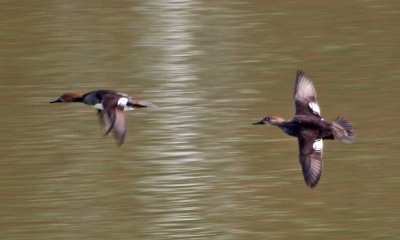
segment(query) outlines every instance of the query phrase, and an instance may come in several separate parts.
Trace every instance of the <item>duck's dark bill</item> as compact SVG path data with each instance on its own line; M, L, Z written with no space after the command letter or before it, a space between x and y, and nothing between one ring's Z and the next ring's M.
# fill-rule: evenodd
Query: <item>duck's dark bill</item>
M252 124L254 125L261 124L265 124L264 120L259 121Z
M59 99L55 100L48 103L54 103L63 102Z

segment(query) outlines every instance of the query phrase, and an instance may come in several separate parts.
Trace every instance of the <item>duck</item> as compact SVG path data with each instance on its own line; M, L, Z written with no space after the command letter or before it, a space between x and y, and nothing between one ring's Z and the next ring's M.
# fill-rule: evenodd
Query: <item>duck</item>
M284 118L274 115L269 115L254 123L255 125L262 124L267 124L279 127L284 132L289 135L297 138L299 149L299 159L305 182L309 187L314 188L318 183L322 174L323 166L322 156L323 150L323 140L328 139L335 139L348 144L353 143L355 139L355 135L352 123L344 118L338 117L332 122L328 122L322 118L320 108L317 99L316 91L313 83L309 77L302 70L298 70L296 75L293 99L295 107L295 114L291 119L286 121Z
M125 111L132 110L138 108L155 107L155 105L149 102L137 100L126 94L112 90L94 90L84 94L76 93L71 93L71 92L63 94L55 100L49 102L50 104L59 103L80 102L92 106L97 109L97 113L105 136L112 132L116 140L118 146L122 145L125 139L127 128L127 119Z

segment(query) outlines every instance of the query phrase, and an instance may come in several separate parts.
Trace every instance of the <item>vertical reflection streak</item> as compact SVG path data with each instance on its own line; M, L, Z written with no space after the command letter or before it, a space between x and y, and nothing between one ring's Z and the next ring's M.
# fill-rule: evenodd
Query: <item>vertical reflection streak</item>
M166 236L175 239L191 237L207 237L213 234L204 213L206 206L201 199L210 189L214 177L206 173L204 165L206 161L205 154L199 145L199 140L202 136L200 130L202 126L199 120L200 104L204 97L197 84L197 76L196 67L190 63L191 58L202 53L196 50L193 34L194 23L191 21L193 9L196 9L197 1L158 1L146 2L141 7L149 16L151 28L142 39L141 46L155 51L158 58L148 71L158 77L159 82L156 93L162 105L157 113L152 134L154 134L157 147L149 146L149 161L154 169L142 179L141 184L144 185L142 197L148 205L144 211L152 216L145 230L148 235L165 239Z

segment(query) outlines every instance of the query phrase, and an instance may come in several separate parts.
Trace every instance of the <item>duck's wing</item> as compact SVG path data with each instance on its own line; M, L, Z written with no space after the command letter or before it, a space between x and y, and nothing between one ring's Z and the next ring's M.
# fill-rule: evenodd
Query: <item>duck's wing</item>
M102 103L105 109L104 111L98 111L103 127L103 131L106 136L111 131L112 131L117 141L117 145L121 145L124 141L127 129L127 118L123 107L117 106L117 100L113 98L105 96Z
M127 118L125 113L123 109L120 108L116 108L115 111L115 119L114 124L112 130L114 136L116 140L118 145L121 145L124 141L127 129Z
M153 107L157 107L156 105L152 103L147 101L143 101L135 99L132 97L124 93L119 92L115 92L122 98L126 98L127 100L126 104L123 105L127 105L125 107L128 107L128 111L129 109L140 108ZM127 110L126 108L124 109Z
M293 98L295 105L295 115L314 115L318 117L321 117L320 107L319 106L316 99L316 91L312 81L308 78L304 72L299 70L297 72L294 91Z
M99 121L102 127L103 133L104 135L108 135L112 128L112 121L106 112L106 111L98 109L98 113Z
M317 184L321 176L323 167L322 155L323 149L323 140L308 136L305 134L299 137L298 136L299 150L299 158L302 168L303 175L305 180L306 184L311 187L315 187Z

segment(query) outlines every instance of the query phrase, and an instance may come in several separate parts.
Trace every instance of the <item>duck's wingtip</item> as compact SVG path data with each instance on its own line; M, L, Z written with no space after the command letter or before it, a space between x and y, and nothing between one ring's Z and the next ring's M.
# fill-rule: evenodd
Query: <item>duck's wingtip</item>
M304 75L306 75L304 71L301 69L297 69L296 77L297 79Z
M319 180L319 179L315 181L313 181L307 182L306 180L306 184L309 188L314 189L315 189L318 184Z
M124 142L124 138L121 139L116 137L116 143L117 147L121 147L122 146Z

